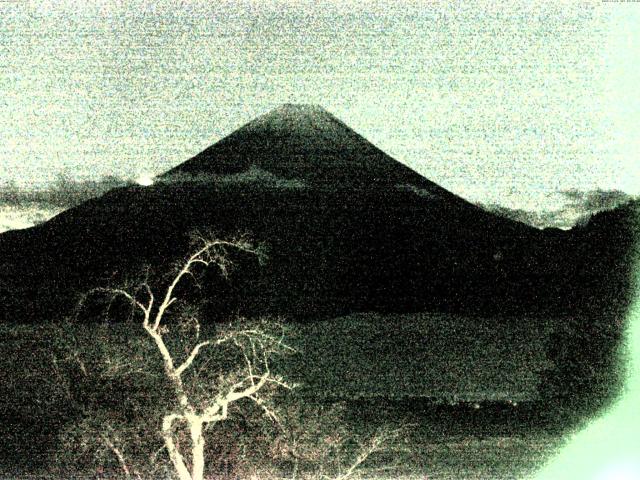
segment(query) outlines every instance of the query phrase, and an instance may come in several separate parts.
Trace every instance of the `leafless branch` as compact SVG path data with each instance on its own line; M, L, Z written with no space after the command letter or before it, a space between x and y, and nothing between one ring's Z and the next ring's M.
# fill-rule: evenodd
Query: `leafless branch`
M176 370L176 375L180 376L186 369L190 367L202 348L206 346L211 345L212 341L205 341L196 345L192 350L188 357Z
M131 478L131 472L129 468L122 452L111 440L108 436L102 435L101 437L106 446L111 450L116 457L124 474L125 474L126 478ZM139 479L139 474L135 476Z
M395 438L400 434L400 430L390 430L384 429L377 432L366 444L362 446L360 451L352 463L348 467L345 472L335 477L335 480L346 480L352 477L354 474L369 457L376 452L380 451L384 444Z
M176 404L162 420L162 437L172 465L180 480L202 480L204 468L204 429L227 418L230 405L245 398L251 400L261 407L267 416L277 422L276 413L257 395L268 383L278 387L293 388L283 380L272 374L269 363L270 357L275 354L294 350L283 343L284 331L280 337L267 334L259 325L228 329L216 338L198 342L192 347L185 349L186 357L180 364L164 339L168 332L168 315L175 310L187 312L187 321L195 324L196 342L200 334L200 324L195 311L189 311L177 301L176 291L185 277L190 277L197 281L195 274L200 267L216 266L223 275L227 275L230 264L228 250L242 251L260 256L260 252L243 238L229 241L208 238L197 234L194 239L198 246L178 267L160 294L156 293L146 279L135 288L97 288L88 292L108 294L113 299L120 296L129 301L143 316L142 326L155 345L162 359L165 376L174 389ZM229 383L221 382L218 391L211 404L194 398L188 384L183 383L182 375L193 366L205 348L221 347L226 344L232 344L240 351L244 364L239 377L227 376ZM125 475L130 478L132 472L126 462L122 452L108 436L103 440L117 458ZM190 450L186 453L174 438L177 430L188 430L191 439ZM121 364L109 365L108 372L121 373Z

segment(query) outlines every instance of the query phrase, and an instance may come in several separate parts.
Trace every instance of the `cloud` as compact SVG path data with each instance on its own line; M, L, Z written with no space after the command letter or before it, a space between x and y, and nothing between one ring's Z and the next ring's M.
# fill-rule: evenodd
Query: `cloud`
M514 209L494 204L485 204L479 203L478 205L482 208L502 217L530 225L541 229L550 227L561 228L569 228L574 225L576 220L570 213L563 209L559 210L532 211L521 209Z
M70 208L90 199L97 197L114 188L130 185L130 181L114 176L107 176L97 180L75 180L66 175L59 175L53 183L46 188L32 189L22 188L10 183L0 188L0 206L17 206L24 207L32 205L60 208Z
M494 204L486 204L478 203L479 206L495 214L539 228L553 227L557 228L568 229L579 223L585 222L594 214L601 211L613 209L637 198L619 190L604 190L598 189L585 191L571 189L558 192L566 202L559 208L554 210L531 211L522 209L514 209Z
M98 197L112 189L141 183L141 179L146 181L146 177L141 177L136 181L128 180L114 176L107 176L97 180L75 180L66 175L60 174L50 187L35 189L21 188L14 184L0 185L0 232L9 230L27 228L43 222L65 210L80 204L92 198ZM299 180L282 178L252 165L248 170L234 174L224 175L186 175L182 174L154 179L149 177L149 183L213 182L221 186L239 184L257 184L284 189L297 189L304 188L305 184Z
M289 179L280 177L255 165L251 165L248 169L240 172L229 174L219 174L199 173L193 174L180 172L176 173L156 179L156 183L163 183L167 184L178 183L214 183L221 186L243 184L257 184L274 188L289 189L298 189L305 188L305 183L298 179Z
M26 207L7 205L0 205L0 233L7 231L28 228L48 220L64 210L64 208L57 207L47 207L34 204Z
M417 187L413 185L409 184L399 184L395 186L397 190L403 191L407 191L412 192L421 197L436 200L442 199L439 195L427 189Z
M59 175L53 184L46 188L35 189L21 188L14 184L0 186L0 233L4 231L27 228L46 221L65 210L103 194L112 189L130 184L130 182L114 176L108 176L98 180L75 180L65 175Z
M598 189L587 191L582 191L575 189L570 189L559 192L569 200L571 207L584 212L582 213L594 213L602 210L613 209L634 199L635 197L619 190L606 190Z

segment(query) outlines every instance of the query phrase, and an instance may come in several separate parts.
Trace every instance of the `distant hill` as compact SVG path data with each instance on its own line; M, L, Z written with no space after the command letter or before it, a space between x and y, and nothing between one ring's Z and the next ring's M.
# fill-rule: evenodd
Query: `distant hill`
M486 211L450 193L385 154L323 109L313 106L285 105L255 120L160 177L155 185L120 187L69 210L35 228L0 234L0 322L48 322L71 314L78 293L99 285L114 285L133 278L148 264L153 267L155 281L189 250L188 237L193 230L212 231L221 238L244 233L269 249L269 263L260 267L252 258L236 258L238 266L228 283L212 275L198 294L208 303L207 314L213 322L233 313L282 315L292 320L312 320L359 312L404 313L426 311L457 312L476 315L555 314L607 303L611 297L624 298L629 287L624 279L631 232L622 219L630 210L605 215L575 232L542 231Z

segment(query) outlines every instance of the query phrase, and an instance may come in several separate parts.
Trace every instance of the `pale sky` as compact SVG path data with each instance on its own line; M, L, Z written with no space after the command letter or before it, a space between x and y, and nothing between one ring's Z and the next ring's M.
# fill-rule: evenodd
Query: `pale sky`
M640 194L640 102L636 87L640 84L640 3L596 2L465 2L375 1L336 3L317 1L77 1L0 1L0 183L11 181L41 187L62 171L80 179L112 174L130 177L161 172L184 161L254 117L286 102L321 104L390 155L466 199L525 209L552 208L559 199L551 194L562 189L619 189L632 194Z

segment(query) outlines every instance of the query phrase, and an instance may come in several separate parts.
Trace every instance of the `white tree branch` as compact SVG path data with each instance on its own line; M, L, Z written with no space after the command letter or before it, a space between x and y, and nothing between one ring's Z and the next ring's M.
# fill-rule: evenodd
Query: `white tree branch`
M176 369L175 374L181 376L186 369L190 367L202 348L206 346L211 345L212 341L205 341L198 344L194 347L186 360Z
M130 293L123 289L111 288L94 288L90 292L96 292L109 293L115 296L120 295L124 297L128 300L134 305L138 307L141 311L146 312L148 307L146 306L136 299Z
M173 437L173 423L178 420L183 420L182 416L175 414L166 415L163 420L162 433L166 447L168 451L170 459L180 480L193 480L184 460L183 456L176 447Z
M103 440L106 446L113 452L117 459L126 477L129 478L131 477L131 473L129 468L121 451L107 436L102 436Z
M177 365L164 337L167 332L164 323L170 307L177 301L176 290L185 276L194 277L194 267L216 265L225 276L229 262L225 256L227 247L259 255L246 241L209 240L198 236L201 246L184 261L158 299L158 306L152 289L147 282L142 283L133 294L123 288L117 289L98 288L93 291L107 292L114 296L123 296L144 314L143 328L152 339L162 359L165 375L174 387L177 403L173 412L164 416L162 424L162 436L172 464L180 480L202 480L204 475L204 450L205 440L203 429L227 418L229 405L244 398L249 398L258 404L269 417L277 421L276 415L256 394L268 383L291 389L284 381L271 375L269 364L269 356L281 350L293 350L282 343L282 338L275 338L265 333L259 328L231 330L215 339L198 342L189 352L185 360ZM221 389L211 405L194 404L190 392L183 382L182 375L193 366L205 347L220 346L231 341L241 352L245 363L242 380ZM174 439L174 429L187 427L192 441L187 457L191 463L190 473L184 453ZM107 438L109 447L117 457L127 478L131 475L122 452ZM199 320L194 316L197 337L199 335ZM136 294L143 289L147 294Z
M370 440L368 445L363 446L359 453L346 471L334 479L337 480L346 480L351 477L362 464L374 453L380 450L383 444L396 436L400 433L397 431L381 431L374 435Z

